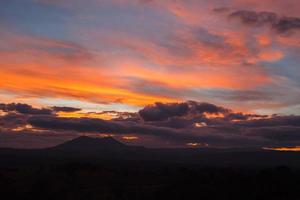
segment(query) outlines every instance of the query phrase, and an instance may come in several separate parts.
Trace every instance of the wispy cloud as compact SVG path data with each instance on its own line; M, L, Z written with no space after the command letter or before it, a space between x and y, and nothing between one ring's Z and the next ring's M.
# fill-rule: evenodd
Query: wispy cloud
M300 113L292 108L300 104L297 99L300 85L297 54L300 50L299 25L299 5L294 1L266 0L263 4L256 0L214 0L210 1L198 0L173 1L173 0L152 1L136 0L91 0L88 5L84 0L68 1L29 0L21 4L17 1L3 1L1 8L0 35L2 39L0 43L0 90L11 93L15 96L20 96L39 100L47 98L60 99L65 102L77 101L107 105L121 104L125 106L141 107L157 102L177 102L191 99L232 106L244 111L279 112L286 110L293 110L294 114Z

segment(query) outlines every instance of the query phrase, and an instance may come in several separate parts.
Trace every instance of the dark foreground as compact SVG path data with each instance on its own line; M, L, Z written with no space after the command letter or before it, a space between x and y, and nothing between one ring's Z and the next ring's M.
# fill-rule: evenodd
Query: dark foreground
M101 139L94 139L82 137L52 148L27 150L17 149L0 149L0 189L1 199L8 200L125 200L188 200L192 199L243 200L256 200L260 199L269 200L279 200L300 199L300 153L294 152L279 152L243 149L220 150L212 149L148 149L141 147L127 146L111 138Z
M300 195L300 170L285 167L263 168L243 168L179 167L161 166L152 167L130 166L110 167L99 164L79 163L70 163L58 165L40 166L26 168L0 168L0 187L2 199L50 200L64 199L65 200L87 200L94 199L121 200L123 199L138 200L183 199L213 199L232 200L237 199L241 200L266 199L280 199L284 200L293 199L298 199Z

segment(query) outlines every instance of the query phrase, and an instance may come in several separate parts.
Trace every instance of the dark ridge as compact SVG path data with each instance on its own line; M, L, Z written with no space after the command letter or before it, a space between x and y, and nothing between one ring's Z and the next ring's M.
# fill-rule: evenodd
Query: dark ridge
M105 163L116 162L118 165L134 163L143 164L151 166L156 165L182 165L187 166L191 165L210 166L240 166L253 167L276 166L281 166L300 167L300 152L282 152L252 149L166 149L150 149L142 147L126 145L111 137L101 138L94 138L82 136L66 142L54 147L45 149L33 149L29 150L15 149L0 149L0 166L14 166L54 163L65 163L73 161L80 162Z
M73 150L80 150L84 151L88 150L92 150L111 149L109 150L120 149L128 148L130 147L118 141L112 137L96 138L94 138L86 136L81 136L79 137L61 144L53 148L54 149Z

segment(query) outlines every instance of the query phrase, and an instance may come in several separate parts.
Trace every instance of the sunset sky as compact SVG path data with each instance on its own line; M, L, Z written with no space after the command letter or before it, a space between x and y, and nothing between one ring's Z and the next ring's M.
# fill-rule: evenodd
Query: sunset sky
M244 146L274 148L300 146L300 119L300 19L300 0L294 0L143 0L0 0L0 104L0 141L0 146L35 147L49 146L79 134L117 134L119 138L151 146L168 145L172 146L191 145L235 146L241 141L245 141ZM183 119L192 123L188 126L178 127L164 124ZM225 138L230 134L237 135L231 128L239 126L239 138ZM91 120L95 128L85 129L82 124L88 125L81 120ZM120 127L108 129L98 123L114 123L107 126ZM155 117L150 119L148 113L143 115L144 111L155 112ZM177 137L182 131L188 135L190 130L190 137ZM284 126L284 136L288 136L290 140L279 137ZM250 123L261 124L263 120L266 125L258 127ZM222 141L214 139L221 134ZM209 139L203 138L203 134L209 135ZM274 133L276 140L271 140L273 136L270 132ZM230 116L240 114L239 118ZM224 137L223 132L230 132ZM72 123L65 126L61 123ZM52 125L45 125L45 121ZM74 127L74 123L81 124ZM160 115L157 119L157 111ZM195 136L201 134L201 138Z

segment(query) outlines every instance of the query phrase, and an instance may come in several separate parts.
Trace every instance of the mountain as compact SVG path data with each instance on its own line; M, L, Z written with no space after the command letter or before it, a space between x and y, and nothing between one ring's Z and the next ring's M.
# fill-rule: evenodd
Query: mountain
M111 137L101 138L94 138L82 136L66 142L54 147L45 149L0 149L0 165L15 165L13 166L23 165L72 162L95 162L99 163L116 162L120 165L130 162L133 163L143 164L147 166L166 164L173 166L177 164L182 165L220 166L296 166L300 167L300 153L296 152L282 152L252 149L214 149L206 148L184 149L152 149L136 146L128 146L118 141Z
M94 158L98 160L132 160L139 159L135 156L138 154L141 154L146 149L143 147L126 145L118 141L112 137L96 138L89 137L85 136L82 136L66 142L51 148L46 149L48 155L55 155L55 157L68 159L69 158L76 159L80 161L80 159Z
M52 148L52 149L57 150L76 151L92 151L111 150L122 150L130 148L132 148L118 141L111 137L97 138L93 138L85 136L81 136L70 141L68 141L64 143Z

